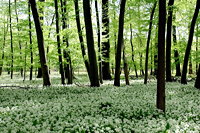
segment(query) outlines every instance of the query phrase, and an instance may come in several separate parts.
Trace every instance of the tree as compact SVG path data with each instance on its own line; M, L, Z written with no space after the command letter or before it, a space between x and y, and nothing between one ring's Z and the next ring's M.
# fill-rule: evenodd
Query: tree
M21 51L22 49L20 37L19 33L20 35L19 31L20 33L19 21L17 7L17 1L16 0L14 1L15 3L15 12L17 24L18 35L19 39L18 44L19 42L20 55L20 59L22 62L22 52ZM23 78L23 67L21 67L20 71L21 69L21 75Z
M165 33L166 15L166 0L159 0L159 17L158 34L158 65L157 82L157 108L165 112Z
M99 83L98 70L96 56L94 45L93 32L91 17L90 6L90 0L84 0L83 5L84 17L86 33L87 45L89 60L90 75L91 79L90 77L90 82L92 87L99 87L100 85Z
M200 7L200 1L198 0L197 0L196 5L195 11L193 16L193 20L192 18L190 29L188 41L185 53L184 60L183 68L182 73L181 80L181 84L187 84L186 76L187 74L188 61L189 59L191 49L193 38L195 25L198 15Z
M64 46L67 48L63 50L64 59L67 61L64 63L65 77L65 78L69 79L68 80L67 84L72 84L73 82L72 66L70 52L68 48L69 48L69 45L68 36L66 33L63 38L63 43L67 45ZM67 13L66 4L66 0L60 0L62 12L62 26L63 30L67 29Z
M57 38L57 46L58 52L59 64L59 68L61 76L61 83L64 84L65 84L65 77L63 67L62 59L62 55L60 43L60 37L59 33L60 35L59 20L58 8L58 4L57 0L54 0L55 7L56 21L56 30L57 36L56 34Z
M124 67L124 72L126 85L130 85L129 78L128 64L125 53L125 49L124 40L122 45L124 46L122 46L123 50L123 67L124 65L123 69Z
M29 35L30 49L30 58L31 56L30 65L31 63L30 70L30 75L29 79L32 80L33 70L33 52L32 48L33 50L32 36L32 30L31 32L32 28L31 17L31 8L30 10L31 6L30 8L30 3L28 3L28 7L29 17L28 16L29 22Z
M146 49L146 53L145 68L145 75L144 84L147 84L148 72L148 60L149 48L151 36L152 27L153 21L152 23L153 19L153 18L155 10L157 3L157 1L156 1L153 6L150 17L149 29L147 41Z
M103 56L102 65L102 69L103 79L106 80L111 80L112 76L111 78L110 63L109 61L110 57L110 50L109 33L109 23L108 10L109 6L108 5L108 0L102 0L102 26L103 24L102 30L103 28L102 35L103 39L102 40L102 58Z
M74 0L75 11L76 19L77 29L80 43L81 47L82 57L84 61L85 66L88 74L89 79L91 80L91 76L90 72L89 63L87 59L86 60L86 55L87 57L85 50L86 52L85 48L84 43L82 30L81 26L80 19L79 7L78 0Z
M11 0L9 0L9 16L10 30L10 41L11 55L11 68L10 66L11 71L10 69L11 75L11 80L13 77L13 71L14 57L13 41L13 37L12 24L11 8Z
M37 8L36 3L36 1L34 0L29 0L29 2L31 6L32 13L34 20L36 30L37 38L39 53L41 67L42 71L43 83L44 86L49 86L51 85L50 80L48 68L46 58L44 46L44 40L42 28L40 22Z
M172 29L172 24L173 8L174 0L169 0L168 7L168 15L167 24L167 28L166 43L166 81L168 82L172 82L171 71L171 45Z
M195 83L195 87L199 89L200 89L200 63L198 69L199 67L198 71L197 76Z
M181 76L180 63L179 57L179 53L177 48L175 48L174 50L174 54L176 69L176 76ZM176 30L176 26L174 24L173 27L173 42L175 47L177 44ZM175 19L175 14L174 16L174 21Z
M120 86L120 71L121 59L122 49L123 43L123 39L124 23L124 18L125 10L126 0L121 0L120 9L119 21L118 36L117 49L115 61L116 62L115 67L115 74L114 85L116 86Z
M102 66L101 51L101 42L100 27L99 16L98 5L97 0L95 0L95 4L96 14L97 28L98 43L98 55L99 69L99 79L101 84L103 84L103 79L102 70Z
M45 0L39 0L39 1L41 4L40 8L39 6L39 10L40 16L39 16L41 23L41 28L43 25L44 16L43 18L44 15L44 10L43 12L44 8L43 10L44 7L43 2L44 4ZM40 67L38 67L38 71L37 78L42 78L42 68Z

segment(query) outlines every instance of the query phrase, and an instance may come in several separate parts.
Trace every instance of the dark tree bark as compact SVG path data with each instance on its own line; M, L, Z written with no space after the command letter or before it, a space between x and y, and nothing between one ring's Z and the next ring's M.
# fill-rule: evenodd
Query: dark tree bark
M157 108L165 112L165 33L166 15L166 0L159 0L159 19L158 36L158 66L157 83Z
M130 30L131 34L130 37L130 41L132 53L132 59L135 71L136 77L137 79L138 77L137 68L134 57L134 53L133 40L132 42L133 38L133 33L132 28L132 24L130 24Z
M31 12L30 5L28 2L28 6L29 18L29 35L30 49L30 59L31 57L30 62L31 63L30 70L30 75L29 79L32 80L33 76L33 52L32 47L33 49L32 36L32 30L31 17Z
M68 80L67 84L71 84L73 83L73 79L72 66L70 52L68 49L69 47L68 35L66 33L63 38L63 43L66 44L66 48L67 50L64 49L63 54L64 54L64 58L66 61L66 63L64 65L65 74L65 78L69 79ZM67 29L67 13L66 4L66 0L60 0L61 4L62 12L62 26L63 30L66 29Z
M187 84L186 76L187 74L187 70L189 57L191 49L193 39L194 31L196 20L197 19L200 7L200 1L198 0L197 0L196 4L196 8L193 16L193 19L192 19L190 28L189 37L185 53L184 60L183 68L182 73L181 80L181 84Z
M109 33L109 23L108 8L109 10L108 0L102 0L102 26L103 24L102 31L103 29L102 34L102 52L101 50L102 54L102 59L103 57L102 64L102 69L103 79L106 80L111 80L112 76L111 78L110 63L110 50Z
M11 79L13 78L13 71L14 57L13 41L12 27L12 22L11 9L11 0L9 0L9 17L10 31L10 40L11 54L11 65L10 69Z
M199 89L200 89L200 65L199 63L199 67L196 80L195 83L195 87Z
M16 0L14 1L15 3L15 10L17 25L18 35L19 39L18 44L19 42L20 55L20 59L22 62L22 54L21 49L22 49L20 37L19 32L20 32L19 21L17 9L17 4ZM19 66L22 67L20 69L21 77L23 77L23 67Z
M40 0L38 1L42 3L40 7L39 8L39 14L40 12L39 18L41 23L41 27L42 27L44 18L43 15L44 17L44 10L43 12L44 8L43 2L45 2L45 0ZM42 68L40 67L38 67L38 71L37 78L42 78Z
M116 86L120 86L120 71L121 59L123 40L124 24L124 18L125 10L126 0L121 0L120 9L119 22L118 35L117 50L115 62L116 62L115 69L115 74L114 85Z
M80 20L79 9L78 0L74 0L75 9L76 21L78 33L79 39L80 42L82 55L86 69L87 70L89 79L91 80L91 76L90 72L89 63L87 59L86 60L86 56L87 56L85 51L87 51L85 49L83 37L81 25Z
M97 0L95 0L95 4L96 14L97 28L98 43L98 55L99 69L99 79L101 84L103 84L103 79L102 70L102 66L101 51L101 42L100 29L99 14L98 8L98 4Z
M38 12L36 5L36 1L34 0L29 0L30 6L31 4L32 14L34 19L36 31L37 37L38 46L40 59L41 68L42 68L43 84L45 86L49 86L51 85L50 80L48 68L46 58L44 44L44 40L42 28L41 26L39 17Z
M196 75L198 72L198 60L197 62L198 54L198 46L199 42L198 39L198 35L196 35ZM198 23L196 27L196 32L198 33L199 32L198 28L199 30Z
M168 7L168 15L167 24L167 28L166 43L166 81L168 82L172 82L171 67L171 44L172 40L171 42L172 38L171 40L172 36L172 22L173 10L174 0L169 0Z
M149 52L149 48L151 37L151 33L152 29L153 19L155 11L156 5L157 5L157 1L156 1L153 6L150 17L149 29L148 34L147 43L146 48L146 52L145 67L145 73L144 84L147 84L148 74L148 61L149 57L148 59Z
M62 59L62 55L60 43L60 37L59 33L60 35L59 20L58 8L58 4L57 0L54 0L55 8L56 22L56 27L57 41L58 56L59 61L58 59L59 63L59 69L61 76L61 83L64 84L65 84L65 78L63 66Z
M124 68L124 72L126 85L130 85L129 79L129 75L128 64L125 54L125 45L123 40L123 63L124 67L122 68Z
M192 63L192 58L190 54L189 61L189 74L193 74Z
M90 79L91 87L98 87L100 86L99 81L98 74L98 70L96 56L94 45L93 32L91 16L90 7L90 0L84 0L83 5L84 17L86 33L87 44L89 60L90 75L91 78Z
M174 50L174 54L176 69L176 76L181 76L180 63L179 57L179 53L177 49ZM173 25L173 41L174 45L177 45L177 41L176 32L176 27L177 26Z

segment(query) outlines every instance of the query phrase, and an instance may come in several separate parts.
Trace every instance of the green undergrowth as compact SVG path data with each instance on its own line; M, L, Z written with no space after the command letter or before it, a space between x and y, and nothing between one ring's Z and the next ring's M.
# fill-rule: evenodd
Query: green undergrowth
M48 133L52 132L59 133L67 132L72 133L122 133L120 132L129 133L160 133L168 133L173 132L182 133L187 132L196 133L200 133L200 92L193 87L193 83L189 83L188 85L180 85L180 83L166 83L166 115L156 109L155 105L156 101L156 82L153 81L144 86L142 82L132 81L130 86L114 87L111 83L98 88L91 88L85 85L80 87L75 85L71 86L54 86L47 88L37 88L41 82L40 80L31 82L27 81L22 84L21 81L14 80L9 83L17 83L20 85L36 86L30 89L6 88L0 88L0 132L4 133L8 132L13 133L28 133L26 132L34 133L39 132L44 133ZM52 79L56 84L58 79ZM3 82L1 79L1 85Z

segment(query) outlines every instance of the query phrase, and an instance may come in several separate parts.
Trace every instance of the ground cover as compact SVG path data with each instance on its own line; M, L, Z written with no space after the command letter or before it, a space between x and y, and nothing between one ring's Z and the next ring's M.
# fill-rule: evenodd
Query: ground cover
M192 82L187 85L182 85L178 82L166 84L166 115L158 111L155 106L156 96L156 81L150 81L147 86L142 84L144 83L137 80L131 81L131 85L129 86L122 85L121 87L115 87L112 85L113 81L105 82L105 84L98 88L92 88L87 86L88 82L80 81L81 86L74 85L70 86L63 86L59 85L59 80L56 76L51 81L55 84L51 87L43 89L41 80L31 81L25 81L24 83L20 79L11 80L6 77L3 77L0 82L1 86L6 85L28 86L31 87L27 89L11 87L0 88L0 132L6 133L7 132L15 133L16 132L20 133L35 132L47 133L51 132L60 133L58 132L83 133L90 132L101 133L108 132L106 133L134 132L139 133L172 132L183 132L200 133L200 94L199 90L195 89ZM82 79L80 76L78 80Z

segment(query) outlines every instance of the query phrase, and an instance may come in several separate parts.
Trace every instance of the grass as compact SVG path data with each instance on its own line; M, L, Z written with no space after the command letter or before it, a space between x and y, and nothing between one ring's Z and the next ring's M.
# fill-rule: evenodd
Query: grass
M105 82L105 84L98 88L92 88L87 86L79 87L75 85L69 86L65 86L59 85L60 81L58 77L54 77L52 81L54 85L48 88L44 88L41 86L42 82L41 80L27 81L24 82L19 78L11 80L6 76L0 80L0 84L27 86L31 86L31 89L5 88L0 88L0 132L4 133L8 132L15 133L28 133L26 132L34 133L38 132L45 133L53 132L58 133L64 132L75 133L86 133L90 132L99 133L118 133L123 132L127 133L131 132L142 133L154 133L158 132L163 133L168 133L172 132L181 133L200 133L200 95L199 90L195 89L192 82L187 85L182 85L179 83L166 83L166 115L158 111L155 106L156 100L156 81L152 81L145 85L138 80L131 81L131 85L129 86L122 85L122 87L113 87L113 81L109 82ZM79 82L82 84L88 84L85 77L78 77Z

